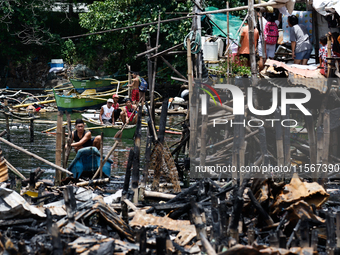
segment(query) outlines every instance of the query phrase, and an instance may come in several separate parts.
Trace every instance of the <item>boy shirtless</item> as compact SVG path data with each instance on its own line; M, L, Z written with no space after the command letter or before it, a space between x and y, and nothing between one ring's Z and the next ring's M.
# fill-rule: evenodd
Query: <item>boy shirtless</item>
M140 83L139 74L136 72L132 72L132 78L133 76L132 83L127 85L128 87L132 87L131 99L132 99L133 104L137 104L135 103L139 102L139 87Z

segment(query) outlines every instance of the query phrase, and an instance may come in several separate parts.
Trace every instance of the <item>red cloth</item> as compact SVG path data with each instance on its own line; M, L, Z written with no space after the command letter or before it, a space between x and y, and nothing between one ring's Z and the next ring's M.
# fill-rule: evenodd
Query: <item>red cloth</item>
M133 89L132 92L131 97L132 101L140 102L139 101L139 89Z

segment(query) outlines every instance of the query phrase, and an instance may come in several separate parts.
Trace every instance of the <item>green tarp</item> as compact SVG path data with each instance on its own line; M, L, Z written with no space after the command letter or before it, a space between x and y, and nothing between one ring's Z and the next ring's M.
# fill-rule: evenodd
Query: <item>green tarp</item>
M215 36L219 36L226 37L227 31L227 17L226 13L219 13L215 14L208 14L212 21L216 23L219 28L218 28L213 24L211 22L213 29L213 35ZM239 17L229 14L229 32L231 33L230 37L234 39L238 39L239 34L236 34L240 27L242 23L242 21ZM218 8L214 7L208 7L204 9L206 10L204 11L209 11L218 10ZM219 29L220 27L223 31L223 32ZM202 16L202 19L206 17Z

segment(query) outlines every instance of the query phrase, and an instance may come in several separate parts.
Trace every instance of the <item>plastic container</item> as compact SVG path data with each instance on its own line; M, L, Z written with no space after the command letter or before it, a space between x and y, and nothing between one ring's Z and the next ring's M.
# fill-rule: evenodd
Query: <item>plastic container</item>
M217 61L218 59L218 42L205 42L203 45L203 59L206 61Z
M51 63L50 64L51 68L56 67L58 67L63 68L64 66L63 59L51 59Z
M223 56L224 45L224 41L220 38L215 41L218 43L218 56L221 57Z

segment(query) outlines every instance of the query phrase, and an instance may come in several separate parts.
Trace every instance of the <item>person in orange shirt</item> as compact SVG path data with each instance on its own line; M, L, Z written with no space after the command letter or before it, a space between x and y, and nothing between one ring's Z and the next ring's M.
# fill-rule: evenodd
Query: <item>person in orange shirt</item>
M242 29L240 37L240 43L241 47L239 47L238 52L239 55L247 59L248 61L248 66L250 66L250 61L249 63L250 58L249 41L249 29L248 22L246 19L245 24L245 25ZM257 29L258 28L254 28L254 39L255 49L256 51L257 44L259 37L259 33Z

